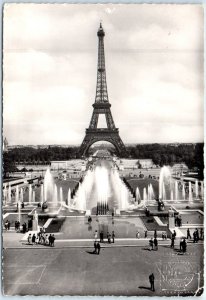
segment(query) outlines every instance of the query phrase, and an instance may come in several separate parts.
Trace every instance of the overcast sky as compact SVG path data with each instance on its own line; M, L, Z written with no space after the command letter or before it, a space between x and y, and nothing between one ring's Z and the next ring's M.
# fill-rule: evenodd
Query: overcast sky
M6 4L4 8L4 25L3 44L4 48L3 75L4 80L3 101L4 134L7 138L10 144L80 144L84 138L85 130L89 125L92 113L96 87L98 42L97 31L101 19L105 32L105 52L107 83L109 100L112 105L111 109L115 124L119 129L122 140L126 143L177 142L203 142L203 7L196 5L131 5L124 4L120 5L110 4L101 5L41 4Z

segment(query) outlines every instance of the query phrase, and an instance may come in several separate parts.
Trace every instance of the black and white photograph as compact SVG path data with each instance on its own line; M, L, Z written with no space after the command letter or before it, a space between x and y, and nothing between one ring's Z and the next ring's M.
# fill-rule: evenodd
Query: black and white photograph
M10 296L202 296L204 288L204 60L204 10L201 4L108 4L34 3L4 3L2 11L2 119L2 295Z

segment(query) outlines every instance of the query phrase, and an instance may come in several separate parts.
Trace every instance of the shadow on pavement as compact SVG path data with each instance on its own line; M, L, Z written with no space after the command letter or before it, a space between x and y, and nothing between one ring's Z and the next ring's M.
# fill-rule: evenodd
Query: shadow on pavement
M151 290L151 288L149 287L140 286L137 288L142 289Z

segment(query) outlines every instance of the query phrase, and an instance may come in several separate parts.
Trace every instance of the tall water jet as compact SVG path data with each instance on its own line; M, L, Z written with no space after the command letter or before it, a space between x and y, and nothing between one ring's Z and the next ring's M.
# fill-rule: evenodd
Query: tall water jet
M11 187L9 183L8 190L8 201L10 204L11 200Z
M173 190L171 190L170 193L170 199L173 200L174 199Z
M192 202L193 201L192 192L192 186L190 181L189 184L189 200L188 198L189 202Z
M201 181L201 194L202 200L204 197L204 183L205 182Z
M20 191L20 201L23 202L24 200L23 192L23 188L21 188Z
M40 193L40 201L41 207L43 205L44 199L44 188L43 184L41 184Z
M19 201L19 188L17 184L16 188L15 201L17 204Z
M32 201L32 187L30 183L29 185L29 203L33 202Z
M53 195L52 199L51 199L54 205L56 206L58 202L58 193L57 186L58 185L54 184L53 191Z
M108 207L108 201L109 185L109 181L108 172L106 168L102 167L96 167L95 172L95 181L97 189L97 199L98 207L102 210L104 211L105 210L103 209Z
M44 201L49 201L50 203L53 199L54 191L54 182L53 177L49 168L48 168L45 174L44 181Z
M60 193L59 191L60 195L60 203L62 207L63 204L63 191L61 186L60 189Z
M147 202L148 197L147 199L147 193L146 188L143 188L143 196L144 206L146 206Z
M196 179L195 184L195 194L197 200L199 196L198 187L198 182Z
M35 191L33 189L32 196L32 202L35 202Z
M18 208L18 220L21 224L21 202L19 201L17 202Z
M175 184L175 200L178 201L179 199L178 187L178 183L176 179Z
M141 198L139 189L137 186L136 191L136 201L139 205L141 202Z
M171 173L169 168L165 166L161 168L159 180L159 199L162 200L167 200L166 193L165 185L169 186L170 191L171 189Z
M185 190L185 184L183 182L182 189L182 197L184 201L186 199Z

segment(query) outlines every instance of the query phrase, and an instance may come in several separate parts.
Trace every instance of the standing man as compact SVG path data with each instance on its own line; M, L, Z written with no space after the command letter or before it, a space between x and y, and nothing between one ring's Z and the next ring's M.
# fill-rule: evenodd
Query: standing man
M92 253L97 254L97 243L98 242L94 241L94 252Z
M173 234L172 233L171 242L171 248L174 248L174 242L175 238Z
M191 239L190 229L188 227L187 232L187 239Z
M98 241L96 246L97 248L97 254L99 255L101 247L99 242Z
M102 242L104 242L103 236L104 238L103 233L103 231L101 231L100 234L100 242L104 243Z
M158 242L157 238L154 238L154 250L156 250L157 252L158 248Z
M112 236L113 244L115 239L115 234L113 230L112 232Z
M145 238L147 238L147 230L145 230Z
M151 286L151 290L154 291L155 291L154 284L154 282L155 278L153 273L149 275L149 281Z

